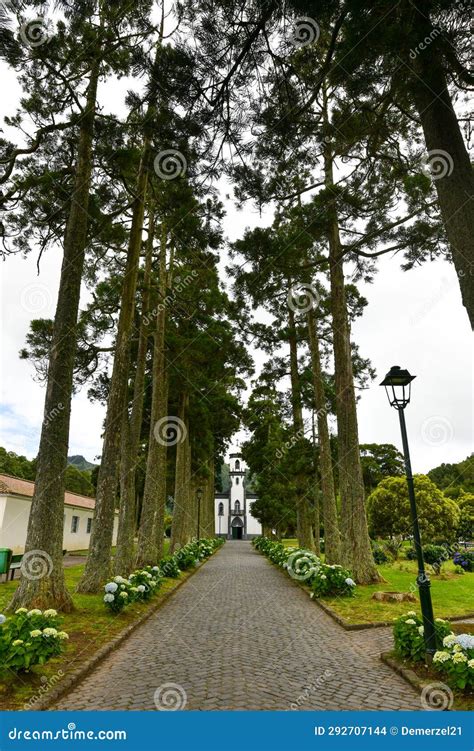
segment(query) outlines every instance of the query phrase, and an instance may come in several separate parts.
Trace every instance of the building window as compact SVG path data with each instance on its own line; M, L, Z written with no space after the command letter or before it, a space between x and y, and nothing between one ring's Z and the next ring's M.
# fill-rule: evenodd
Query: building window
M240 510L240 503L239 501L235 501L234 511L239 512Z
M239 479L237 476L236 481L236 485L239 485Z
M87 534L90 534L91 532L93 518L92 517L88 517L87 520L87 528L86 530Z
M77 533L79 528L79 516L74 516L73 514L72 518L71 527L71 533Z
M237 459L235 462L235 470L238 471L240 470L240 461Z
M218 507L218 514L219 516L223 516L224 514L224 504L221 502Z

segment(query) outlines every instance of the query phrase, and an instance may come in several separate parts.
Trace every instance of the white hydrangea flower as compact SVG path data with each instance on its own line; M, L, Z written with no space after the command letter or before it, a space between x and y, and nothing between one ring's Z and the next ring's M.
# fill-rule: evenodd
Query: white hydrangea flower
M42 635L42 631L38 629L35 629L30 632L30 637L35 638L39 637Z
M2 614L0 614L0 624L3 624L6 620L6 616Z
M118 584L115 582L110 582L106 584L104 588L106 593L114 593L116 592L118 588Z
M142 593L143 592L144 592L146 588L145 587L144 585L138 585L137 590L137 591Z
M467 656L462 652L456 652L452 655L452 659L454 663L467 662L468 660Z
M418 631L420 635L423 635L424 633L424 626L422 625L418 627Z
M474 669L474 659L470 659L469 661L468 659L468 666L470 669Z
M114 595L111 593L107 593L106 595L105 593L103 600L105 603L109 603L114 601L115 599Z
M18 640L14 640L12 643L13 646L18 646L23 644L25 642L21 639L16 639Z
M436 651L433 658L433 661L437 663L442 663L447 661L451 659L451 655L446 651Z
M69 639L69 635L64 631L60 631L57 633L57 637L61 640L65 640Z
M411 618L409 619L408 619L404 622L408 625L416 625L416 621Z
M157 566L153 566L152 569L152 571L158 572L159 571L159 567Z
M42 611L38 609L33 609L27 612L27 616L30 617L38 615L42 615Z
M27 609L28 608L21 607L15 611L15 614L20 615L18 614L23 614L28 612Z
M445 647L449 647L453 646L456 642L456 637L454 633L451 633L443 638L443 646Z
M47 617L56 617L58 614L56 610L52 609L49 609L44 611L44 616Z
M474 635L470 634L460 634L456 636L456 640L457 644L461 646L462 648L466 650L470 649L474 649Z
M58 632L57 631L55 628L46 628L44 629L43 630L43 636L45 636L47 638L56 636Z
M455 643L452 648L454 653L463 651L463 650L462 646L458 643Z
M406 615L410 617L412 617L416 616L416 612L414 611L408 611Z
M128 598L128 596L127 592L121 592L119 596L124 599Z
M345 583L350 586L352 587L356 586L356 584L353 580L353 579L349 577L345 579Z
M327 577L325 574L321 574L320 578L324 580L328 578Z

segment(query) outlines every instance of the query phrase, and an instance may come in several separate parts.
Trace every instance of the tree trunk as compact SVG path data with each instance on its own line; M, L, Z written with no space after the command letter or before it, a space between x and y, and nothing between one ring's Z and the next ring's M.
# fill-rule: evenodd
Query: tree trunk
M186 533L187 526L188 502L188 495L186 487L186 467L188 456L187 441L189 440L187 428L187 418L189 398L187 394L183 392L180 396L179 407L179 418L182 424L185 428L181 436L176 445L175 489L174 496L173 519L172 523L170 547L170 553L172 553L178 548L187 542Z
M206 468L208 473L202 485L203 489L203 496L201 512L201 537L210 538L215 537L215 500L214 477L215 472L213 455L211 454L206 463Z
M131 411L130 418L125 410L122 431L120 473L120 512L115 560L114 565L115 573L126 576L132 569L134 561L134 547L136 508L136 468L138 459L143 412L143 404L145 380L146 357L148 346L148 322L147 318L150 306L150 289L154 234L154 212L150 212L143 284L141 315Z
M185 441L186 453L184 480L185 506L187 510L185 517L185 543L198 536L197 525L197 498L196 494L197 488L197 478L192 473L192 451L189 430Z
M121 304L117 332L114 361L107 407L102 455L98 478L95 513L88 556L83 576L78 585L77 591L84 593L98 592L108 578L110 571L110 554L112 542L120 452L120 430L123 419L123 413L127 406L126 393L130 359L130 338L133 322L138 269L141 250L144 213L146 199L150 152L150 141L145 137L138 174L136 194L133 205L132 219L127 258L122 289Z
M341 502L342 562L350 568L356 581L362 583L381 581L373 559L368 531L365 506L365 495L360 458L356 404L352 365L352 356L343 267L343 255L340 240L337 209L335 199L329 200L327 209L332 319L338 437L338 459ZM326 142L324 151L326 188L330 190L334 187L331 146Z
M138 542L138 553L137 560L139 566L153 565L162 557L166 498L167 450L166 430L161 429L166 425L168 406L168 393L165 361L166 299L167 279L166 265L167 261L167 227L162 223L161 232L159 270L159 290L153 356L153 377L151 418L143 503Z
M67 463L74 364L77 345L76 330L88 227L88 208L93 160L92 151L100 63L98 54L91 70L85 107L80 122L74 189L64 239L64 251L49 363L42 429L39 448L34 494L31 505L20 584L10 604L11 608L25 607L54 608L68 612L73 609L72 599L65 585L62 549L63 544L65 473Z
M319 463L324 531L325 557L327 563L332 564L340 562L341 553L340 546L340 536L337 515L336 499L327 415L326 402L320 357L319 341L316 317L314 311L311 307L307 313L308 336L311 359L314 401L317 417L317 422L319 445Z
M422 124L428 155L427 165L432 164L433 178L437 193L441 213L450 245L453 261L458 277L463 303L466 308L472 328L474 327L474 175L470 160L453 107L440 54L437 45L433 44L419 45L419 51L414 59L410 59L408 68L415 71L409 82L413 98ZM413 26L421 44L426 37L432 39L433 27L428 16L415 10Z
M294 311L288 306L289 325L290 364L291 398L294 430L296 439L296 448L302 445L304 438L304 426L302 412L300 377L298 370L297 341ZM311 524L312 511L307 492L305 478L299 467L296 473L296 499L297 534L299 546L312 551L314 545ZM287 289L291 289L290 281ZM302 460L299 456L298 462Z
M320 493L318 471L318 461L316 435L316 431L314 409L312 415L312 439L314 455L314 472L313 495L313 518L312 523L313 529L314 551L318 556L321 554L320 539Z

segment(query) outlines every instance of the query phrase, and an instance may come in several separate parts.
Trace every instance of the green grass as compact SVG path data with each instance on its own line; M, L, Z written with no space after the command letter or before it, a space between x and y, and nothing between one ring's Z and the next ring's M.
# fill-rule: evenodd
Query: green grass
M371 599L375 591L417 592L413 588L416 581L417 567L414 561L403 560L378 566L379 572L386 581L372 585L357 586L354 598L326 598L324 602L350 623L365 623L379 621L389 621L410 610L419 610L418 603L403 602L399 603L378 602ZM441 575L430 574L433 606L435 616L443 618L462 616L474 612L474 574L458 574L450 561L444 564Z
M378 566L379 572L386 581L373 585L357 586L354 598L324 598L323 602L330 607L350 624L389 621L410 610L419 610L419 603L390 603L378 602L371 599L375 591L416 592L413 588L416 579L417 569L416 562L401 558L400 560ZM452 561L448 561L443 565L441 575L435 575L431 570L431 566L426 566L431 580L431 591L435 616L445 618L461 616L474 612L474 573L459 574ZM286 547L298 545L296 538L289 538L281 541ZM410 547L409 542L404 547Z
M66 676L70 670L75 670L98 650L135 621L151 606L146 603L134 603L119 614L115 614L106 608L102 599L102 594L78 594L74 591L85 566L81 564L65 569L66 584L73 596L75 611L63 616L62 629L69 634L66 650L61 656L52 660L43 666L37 666L27 673L17 674L10 672L0 677L0 706L4 709L21 709L49 679L60 671ZM160 588L152 603L158 603L192 573L195 569L181 573L180 579L164 579ZM0 583L0 613L4 612L18 584L18 579L12 582ZM168 540L165 544L165 552L169 546Z

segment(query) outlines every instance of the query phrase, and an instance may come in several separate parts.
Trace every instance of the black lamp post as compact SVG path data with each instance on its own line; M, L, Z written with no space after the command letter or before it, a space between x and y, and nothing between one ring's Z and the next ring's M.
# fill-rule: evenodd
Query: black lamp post
M196 492L197 504L197 540L200 540L200 516L201 502L203 494L203 492L202 488L198 488Z
M424 630L424 636L426 652L431 657L436 650L436 640L433 611L430 589L430 581L425 571L424 562L415 495L404 412L405 408L410 401L411 393L411 383L416 376L412 376L407 370L403 370L398 366L393 366L380 385L384 386L391 406L397 409L399 415L408 488L413 529L414 541L418 565L417 587L418 585Z

